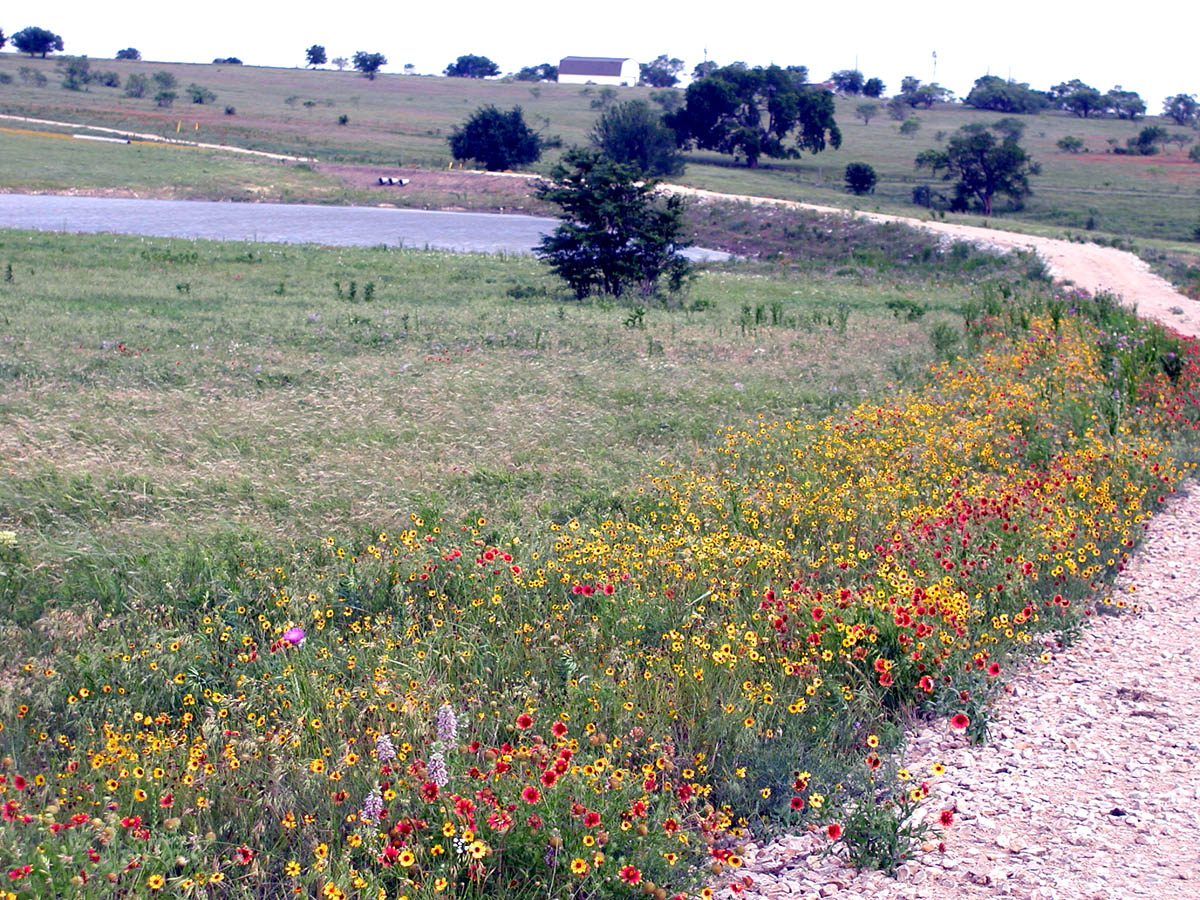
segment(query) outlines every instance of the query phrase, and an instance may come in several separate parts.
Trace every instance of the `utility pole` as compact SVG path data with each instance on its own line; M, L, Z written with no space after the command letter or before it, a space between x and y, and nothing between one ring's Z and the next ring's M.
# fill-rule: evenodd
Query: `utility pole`
M933 69L933 76L932 81L936 82L937 55L936 50L932 51Z

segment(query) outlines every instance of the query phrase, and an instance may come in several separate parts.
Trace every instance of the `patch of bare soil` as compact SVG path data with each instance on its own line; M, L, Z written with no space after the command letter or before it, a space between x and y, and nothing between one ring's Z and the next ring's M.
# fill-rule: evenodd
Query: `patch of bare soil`
M491 210L509 212L549 213L551 208L538 202L530 193L534 176L516 173L492 173L458 169L436 170L417 168L321 163L314 167L321 173L338 179L351 188L378 194L380 203L388 202L400 205L433 205L446 210ZM380 177L410 180L405 186L379 184Z

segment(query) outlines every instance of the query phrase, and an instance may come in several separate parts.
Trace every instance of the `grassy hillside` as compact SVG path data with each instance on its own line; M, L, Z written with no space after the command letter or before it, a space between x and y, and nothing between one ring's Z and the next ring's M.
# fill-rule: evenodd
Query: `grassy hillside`
M0 71L13 77L0 94L0 111L119 127L312 157L324 162L445 169L451 160L445 137L479 105L522 106L531 125L569 145L585 142L600 100L600 88L386 75L370 81L353 72L93 60L92 69L117 72L123 81L131 73L173 72L180 84L180 97L170 109L158 108L150 97L128 99L120 89L93 86L85 93L63 90L61 60L40 60L0 55ZM1050 230L1091 229L1102 233L1191 241L1199 224L1200 165L1186 160L1186 145L1172 144L1166 153L1152 157L1117 156L1107 152L1113 142L1122 144L1146 124L1162 124L1171 134L1198 140L1197 132L1154 117L1139 123L1110 120L1082 120L1059 112L1026 117L1025 142L1044 171L1033 182L1035 193L1023 211L1004 214L1001 221ZM968 122L993 121L1000 116L951 105L917 113L921 126L914 136L901 136L898 124L881 114L865 126L855 115L858 97L838 100L838 119L844 135L843 148L788 161L769 161L754 171L716 154L692 153L683 183L716 190L912 214L911 190L925 179L913 169L913 158ZM244 198L248 181L263 181L251 194L273 199L414 203L413 197L373 193L346 183L345 176L330 172L302 189L273 190L261 169L247 177L211 171L205 192ZM42 172L38 186L92 186L84 160L106 151L73 147L68 155L58 153L57 174ZM853 199L842 188L843 167L854 160L872 164L881 178L874 195ZM201 105L188 103L185 88L194 82L216 93L215 103ZM1055 143L1067 134L1081 138L1090 152L1072 155L1058 150ZM18 191L26 181L24 170L4 167L3 188ZM649 98L648 88L621 88L617 99ZM159 176L123 164L115 164L148 183ZM21 77L21 68L44 75L44 87ZM544 173L558 156L556 150L533 168ZM19 139L0 132L0 149Z

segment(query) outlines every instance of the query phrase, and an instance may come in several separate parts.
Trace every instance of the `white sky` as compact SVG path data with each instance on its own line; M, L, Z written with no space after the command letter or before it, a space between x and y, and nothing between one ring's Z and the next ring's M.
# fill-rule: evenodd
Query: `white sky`
M412 62L419 73L439 73L458 55L471 52L492 58L504 72L570 55L628 56L645 63L662 53L685 60L687 72L706 56L722 65L741 59L751 65L807 64L812 80L823 80L834 70L858 66L867 77L881 76L892 93L906 74L944 85L964 97L975 78L988 72L1042 89L1077 76L1103 92L1117 84L1140 93L1152 114L1160 112L1163 97L1181 92L1200 94L1200 70L1194 48L1200 28L1200 3L1190 0L1153 3L1137 12L1064 0L989 0L921 4L869 1L811 4L793 0L764 0L751 4L617 0L516 6L492 0L400 4L349 0L337 4L300 2L285 4L224 0L165 5L159 0L51 0L8 0L0 12L0 28L8 35L32 24L62 35L67 53L111 58L121 47L134 46L150 61L210 62L214 57L237 56L249 65L303 66L305 47L324 44L330 59L360 50L385 53L392 73Z

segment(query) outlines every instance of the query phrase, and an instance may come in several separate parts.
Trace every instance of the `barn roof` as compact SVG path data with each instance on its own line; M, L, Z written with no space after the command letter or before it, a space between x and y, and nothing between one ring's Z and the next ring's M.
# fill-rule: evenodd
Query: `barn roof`
M568 56L561 59L559 67L560 74L588 75L597 76L620 76L623 64L631 58L586 57Z

